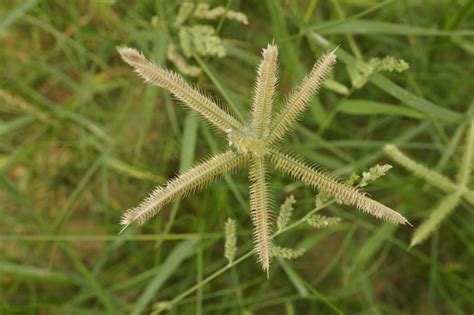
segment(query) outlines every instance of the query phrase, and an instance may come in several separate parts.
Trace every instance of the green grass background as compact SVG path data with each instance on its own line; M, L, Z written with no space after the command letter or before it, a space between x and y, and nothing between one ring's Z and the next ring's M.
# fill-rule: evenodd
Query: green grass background
M343 218L343 223L333 228L318 230L302 225L277 238L280 245L309 248L305 255L294 261L274 261L268 281L253 256L248 254L231 269L223 256L223 228L227 216L237 219L239 255L245 255L252 247L246 174L237 174L219 181L195 196L173 203L143 227L131 227L118 236L120 213L139 202L156 185L227 145L193 114L186 111L164 90L144 84L119 57L115 49L118 44L134 46L163 65L168 39L162 29L149 24L154 15L160 23L172 25L178 1L96 1L8 0L0 2L0 88L30 103L24 108L0 101L0 314L149 314L154 303L173 300L172 314L469 314L474 312L474 211L464 202L429 240L414 249L408 246L413 228L392 226L346 206L332 205L323 212ZM206 72L198 79L201 86L222 99L230 99L242 113L248 111L260 49L274 39L280 50L280 96L302 78L319 55L334 45L341 45L332 79L350 88L346 65L354 65L356 55L366 60L389 55L409 61L410 69L402 74L386 73L373 76L364 88L342 95L324 88L313 100L309 109L284 147L342 176L365 170L377 163L390 163L381 150L385 143L395 142L413 157L451 177L455 174L462 147L456 143L456 130L467 118L466 111L473 100L474 0L433 0L231 1L210 1L246 13L250 20L248 27L225 20L220 31L229 55L224 58L202 60ZM393 163L396 168L367 189L374 198L401 212L417 227L443 194ZM297 200L294 216L298 219L313 208L314 192L278 174L271 178L276 208L292 193ZM387 103L398 107L392 113L363 107L366 101Z

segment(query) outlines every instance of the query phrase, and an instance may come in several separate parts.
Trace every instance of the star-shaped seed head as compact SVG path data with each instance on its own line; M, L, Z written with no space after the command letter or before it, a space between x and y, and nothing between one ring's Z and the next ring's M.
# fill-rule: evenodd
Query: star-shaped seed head
M325 54L315 63L311 71L275 111L274 101L278 79L278 50L276 45L270 44L262 51L262 59L258 67L251 112L251 121L247 122L240 121L225 108L207 95L187 82L178 74L154 64L133 48L117 48L124 61L131 65L146 82L165 88L184 104L197 112L219 130L226 135L229 145L227 150L199 164L170 180L166 185L155 188L146 199L123 215L121 223L126 226L134 222L141 224L157 214L162 207L176 199L198 191L223 174L232 172L246 164L249 169L250 195L250 212L254 233L255 251L264 271L268 274L271 260L272 226L272 200L269 187L269 176L273 169L279 170L295 179L328 195L382 219L395 223L406 224L407 220L397 212L369 198L357 189L341 182L316 166L298 159L289 154L279 151L276 146L294 126L298 118L307 107L311 98L319 89L336 61L335 50Z

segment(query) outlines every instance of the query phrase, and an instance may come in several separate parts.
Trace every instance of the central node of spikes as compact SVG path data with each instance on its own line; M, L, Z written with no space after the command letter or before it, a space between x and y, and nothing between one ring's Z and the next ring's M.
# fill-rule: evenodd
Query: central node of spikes
M234 148L240 153L251 153L256 156L260 157L264 155L268 152L266 144L262 140L257 138L257 137L250 127L244 127L240 129L230 129L226 130L227 134L228 141L230 146Z

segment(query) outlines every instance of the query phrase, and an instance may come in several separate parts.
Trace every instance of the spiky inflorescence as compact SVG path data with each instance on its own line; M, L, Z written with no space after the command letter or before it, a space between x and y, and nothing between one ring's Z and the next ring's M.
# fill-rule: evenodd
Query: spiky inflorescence
M420 243L430 236L431 234L439 225L456 207L459 203L460 199L460 194L456 192L448 195L442 199L439 203L432 211L428 219L422 223L422 225L418 227L413 235L410 246L414 246Z
M467 186L468 182L471 175L474 162L474 118L472 118L470 122L470 126L468 128L465 144L460 166L458 171L457 178L457 182L462 186Z
M184 1L180 4L179 8L177 16L176 14L175 22L175 26L179 26L183 24L192 14L195 8L195 4L189 1Z
M248 25L248 19L246 15L240 12L231 10L222 6L215 7L211 9L209 4L205 3L199 3L196 7L194 14L196 18L211 20L213 20L223 16L231 20L234 20L243 24Z
M272 122L272 128L268 136L268 143L273 143L283 138L285 134L292 126L299 116L305 109L314 93L318 91L331 69L336 60L335 50L322 56L314 65L311 72L307 75L299 86L292 92L275 118Z
M292 194L290 197L286 198L286 199L282 205L281 205L277 220L277 225L278 231L281 231L286 228L291 218L294 208L293 206L296 202Z
M202 115L218 128L223 131L234 128L238 129L242 128L242 124L218 106L215 102L200 91L189 84L178 74L172 71L159 67L147 59L136 49L124 47L119 47L118 51L124 61L131 65L140 76L147 82L164 88L168 90L178 99Z
M303 163L288 155L277 151L272 151L269 158L274 166L276 168L300 180L304 183L324 192L333 197L340 199L349 204L354 205L360 210L371 214L376 217L398 224L410 224L404 217L397 212L376 201L369 198L355 188L345 185L328 175L307 163Z
M156 188L145 201L122 216L122 224L127 225L135 221L142 223L156 214L161 207L175 199L200 189L219 175L231 171L247 160L251 161L249 176L251 182L250 191L251 216L254 227L255 250L258 258L268 276L272 252L271 216L271 200L266 177L268 173L267 163L330 196L356 207L377 217L396 223L409 223L400 214L369 198L355 188L340 182L324 173L285 154L271 150L271 145L281 139L307 105L312 95L318 90L336 58L334 51L325 55L316 63L311 72L291 94L276 117L272 117L272 99L277 80L277 47L272 44L263 51L263 60L259 68L253 107L253 120L244 125L228 114L210 99L187 83L178 75L153 64L134 48L118 48L123 59L135 68L136 72L148 82L168 89L180 100L199 113L217 127L227 133L230 146L238 152L230 151L216 156L168 182L167 186ZM280 232L286 226L291 214L291 209L279 219L278 227ZM285 251L288 257L295 253Z
M258 74L256 83L252 110L253 124L254 132L259 139L265 138L270 126L272 117L272 106L274 94L277 85L278 51L275 45L269 45L263 50L262 55L263 58L258 68Z
M369 171L365 172L362 173L362 178L359 184L358 185L359 187L363 187L367 186L369 182L371 182L375 181L381 177L386 175L387 172L391 169L392 169L392 166L388 164L382 165L377 164L369 169Z
M301 256L305 253L306 249L302 248L295 250L291 248L284 247L275 245L273 245L271 249L271 253L273 257L284 258L282 259L292 260L297 258Z
M267 176L267 166L264 157L253 157L250 164L249 178L251 182L250 191L250 200L251 216L254 227L253 233L254 235L255 248L258 259L262 265L263 270L267 272L267 277L269 271L271 256L271 210L269 190L266 178Z
M423 165L418 163L406 155L398 149L398 147L392 144L389 144L384 147L385 152L395 161L401 165L408 170L414 173L415 175L424 179L429 183L438 188L446 192L453 192L457 190L456 184L455 184L448 178L439 174L439 173L433 171Z
M234 260L237 250L236 224L236 221L230 218L229 217L225 224L225 247L224 256L228 261L230 265Z
M158 211L166 204L178 198L200 190L207 184L220 175L233 170L247 159L247 155L236 153L232 151L226 151L226 152L215 156L208 160L199 164L186 172L169 181L165 187L160 186L154 189L149 196L136 207L129 210L122 216L121 224L126 226L133 222L137 222L141 224L157 214Z

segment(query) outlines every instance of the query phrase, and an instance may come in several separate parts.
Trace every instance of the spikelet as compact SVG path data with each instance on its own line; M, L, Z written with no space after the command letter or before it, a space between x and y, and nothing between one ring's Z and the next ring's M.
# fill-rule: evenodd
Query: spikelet
M225 247L224 256L228 261L229 265L230 264L234 261L237 249L236 225L236 221L230 218L229 217L225 223Z
M292 126L299 116L305 109L313 94L317 92L330 71L336 60L335 50L324 55L316 62L308 76L304 78L302 83L292 92L275 118L272 123L272 128L268 137L268 142L271 143L282 139L285 134Z
M273 150L269 158L275 168L290 175L296 179L300 180L304 183L313 187L337 199L342 199L345 203L356 206L360 210L366 212L378 218L383 219L396 224L410 224L402 215L380 203L367 197L355 188L343 184L330 176L310 165L303 163L288 155Z
M318 214L314 214L314 215L309 216L306 220L307 223L313 227L317 229L325 228L328 227L336 225L340 223L341 219L337 217L331 217L323 216Z
M364 187L368 185L368 183L373 182L380 178L381 177L385 176L388 171L393 168L392 166L388 164L382 165L377 164L369 169L369 171L365 172L362 173L362 178L358 186L360 187Z
M147 82L164 88L168 90L178 99L202 115L218 128L223 131L234 128L239 129L243 125L222 109L211 99L185 81L179 74L160 67L147 60L140 52L133 48L119 47L117 49L123 60L133 67L138 74Z
M414 246L420 243L430 236L431 234L439 225L456 207L459 203L460 199L460 193L452 193L443 198L436 207L432 211L428 219L421 224L415 231L411 241L410 246Z
M292 260L302 256L306 252L306 248L302 248L295 250L291 248L283 247L275 245L273 245L271 249L271 253L273 257L284 258L282 259Z
M315 208L320 209L324 207L325 203L329 201L331 198L331 196L330 196L324 192L320 191L319 191L315 197Z
M405 71L409 69L409 65L405 60L401 59L397 59L392 56L385 56L385 57L381 59L376 57L375 58L371 58L368 63L371 68L373 68L374 73L375 72L380 72L385 71L392 72L394 71L400 73Z
M196 8L194 13L194 17L201 19L214 20L222 16L224 16L229 19L247 25L248 23L248 19L246 15L240 12L229 10L222 6L218 6L211 9L210 8L209 4L205 3L199 3Z
M191 15L193 12L195 8L195 4L189 1L183 1L180 5L177 16L176 15L175 22L175 26L179 26L183 24Z
M474 163L474 118L472 118L467 132L465 144L460 166L458 171L457 178L456 178L459 185L463 186L467 185L472 172L472 168Z
M259 65L257 73L257 81L255 87L255 91L252 109L253 125L254 131L258 139L262 139L266 137L271 123L272 115L272 106L275 89L277 84L278 54L277 46L269 44L266 49L263 49L262 55L263 59Z
M441 190L449 193L457 190L457 186L451 180L444 176L436 172L431 170L423 165L415 161L406 155L398 149L398 147L392 144L384 146L384 151L395 161L408 170L412 172L417 176L425 180L432 185L440 189Z
M292 194L290 197L286 198L286 199L282 205L281 205L279 214L277 220L277 228L278 232L279 232L285 229L289 222L291 218L294 208L293 206L296 202Z
M212 26L206 25L195 25L191 26L182 26L179 31L180 43L186 57L190 58L195 53L202 56L210 56L225 57L226 52L221 39L216 33L216 30Z
M233 20L242 24L246 25L250 24L249 23L247 15L244 14L240 12L231 10L228 10L226 13L226 18L230 19L228 20Z
M184 54L187 58L191 58L193 54L193 45L192 41L193 39L188 27L181 27L178 34L180 41L180 46Z
M121 224L127 226L134 222L142 224L152 217L156 215L161 208L168 203L180 197L185 196L198 191L217 177L222 174L233 170L247 159L246 155L234 153L233 151L226 151L226 152L215 156L208 160L199 164L183 174L180 175L169 181L165 187L160 186L154 189L149 196L136 207L129 210L122 216Z
M263 270L267 272L267 277L268 277L271 258L271 209L269 191L266 178L267 176L267 168L264 157L253 157L250 166L249 177L251 182L250 191L250 200L251 216L254 228L253 231L255 247L258 260L261 264Z

